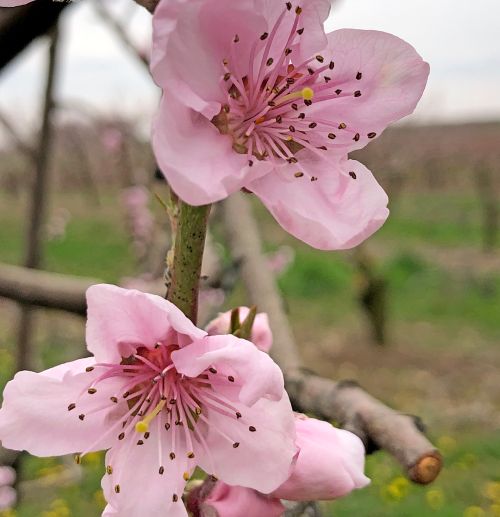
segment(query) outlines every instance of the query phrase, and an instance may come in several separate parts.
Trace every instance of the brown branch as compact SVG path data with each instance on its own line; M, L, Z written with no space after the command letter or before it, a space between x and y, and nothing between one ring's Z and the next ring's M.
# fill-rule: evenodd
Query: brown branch
M135 0L137 4L138 4L146 8L149 12L153 13L155 9L159 2L159 0Z
M18 302L48 308L61 310L81 315L86 315L86 301L85 294L87 289L92 285L101 282L96 279L75 277L9 265L0 264L0 296Z
M363 440L367 449L381 448L393 455L401 464L412 481L423 484L431 483L439 474L442 464L441 455L418 428L415 419L401 414L391 409L368 394L353 382L335 382L302 370L299 354L275 281L262 253L258 227L252 216L250 202L243 194L230 196L223 204L224 220L228 241L235 259L241 259L241 275L251 303L258 305L260 310L268 313L274 337L272 354L284 371L287 390L296 410L314 414L320 418L335 421L356 434Z

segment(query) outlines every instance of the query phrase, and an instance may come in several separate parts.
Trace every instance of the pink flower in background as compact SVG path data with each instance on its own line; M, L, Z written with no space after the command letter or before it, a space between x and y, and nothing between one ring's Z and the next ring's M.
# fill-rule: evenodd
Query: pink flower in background
M296 444L301 449L289 479L272 494L276 498L291 500L330 500L345 496L353 490L365 487L370 481L364 474L365 449L361 440L351 432L336 428L329 423L297 414L295 420L297 436Z
M151 66L155 80L163 89L164 95L153 127L153 144L159 165L173 189L186 202L197 205L215 202L244 187L257 195L286 230L312 246L323 249L344 249L357 245L379 228L388 216L387 197L370 172L361 164L346 157L349 152L362 147L381 133L387 125L413 112L426 84L429 67L409 44L394 36L382 32L345 29L325 34L323 24L329 14L330 0L309 0L285 2L274 0L161 0L154 14L154 36Z
M6 510L10 508L14 507L17 501L17 493L15 489L12 485L15 483L16 477L16 473L13 468L4 466L0 466L0 510Z
M124 141L124 137L123 133L120 129L112 127L107 127L102 131L101 138L101 142L105 149L111 153L115 154L119 152L122 147Z
M274 490L286 480L296 453L294 421L289 400L284 390L282 373L270 357L249 342L230 335L210 336L193 325L174 305L160 297L107 285L96 285L88 290L87 346L93 357L64 364L40 373L20 371L5 389L3 406L0 412L0 437L4 447L19 450L24 449L37 456L61 455L76 452L81 455L101 449L110 449L106 456L106 471L102 484L109 505L103 514L124 517L186 516L186 511L181 499L185 483L197 465L222 480L268 493Z
M255 318L252 330L250 341L261 350L268 353L272 345L272 339L273 339L268 317L266 313L258 313ZM208 323L206 330L209 335L226 334L230 332L231 314L232 310L224 313L220 313L217 318ZM239 307L239 315L240 321L244 321L248 315L250 309L247 307Z

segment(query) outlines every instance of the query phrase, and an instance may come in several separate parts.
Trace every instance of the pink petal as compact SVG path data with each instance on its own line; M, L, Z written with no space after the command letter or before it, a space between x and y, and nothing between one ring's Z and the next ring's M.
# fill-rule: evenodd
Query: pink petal
M335 145L340 149L349 150L363 147L373 138L378 135L391 123L397 121L413 112L424 91L429 74L429 66L420 56L412 46L395 36L384 32L347 29L342 29L328 34L328 45L323 54L326 59L334 61L335 67L331 74L331 91L342 91L337 98L322 102L313 102L307 118L313 121L328 120L334 125L345 123L347 128L339 131L336 127L332 130L336 135Z
M258 313L255 318L254 324L252 328L252 334L250 340L259 349L264 352L269 352L272 345L272 332L269 323L268 317L266 313ZM210 322L207 326L206 329L209 335L226 334L230 332L231 311L220 313L218 317ZM240 321L243 322L246 318L249 312L249 307L239 307L239 311Z
M185 201L193 205L201 205L215 202L240 189L245 182L261 176L271 170L271 164L255 161L253 166L249 167L247 157L234 151L231 137L220 134L218 129L203 115L182 103L167 90L162 100L153 127L153 145L159 166L173 190Z
M19 372L7 385L4 392L4 400L0 415L0 438L4 447L16 450L26 450L32 454L39 456L60 455L83 451L92 446L91 450L99 450L109 447L111 440L103 435L110 424L112 404L108 399L120 391L121 382L114 379L108 379L99 383L97 393L92 395L86 393L87 388L101 373L98 368L86 373L85 368L93 363L86 359L64 364L41 373L25 371ZM106 406L110 408L93 413L91 411ZM74 409L68 410L71 403L77 405ZM83 421L78 416L82 414L86 415Z
M235 380L234 384L240 388L239 399L243 404L250 406L254 404L262 397L268 397L274 400L280 400L283 394L284 386L283 374L277 364L265 353L260 351L250 342L231 335L219 335L206 337L172 353L172 360L178 373L191 377L196 377L210 367L215 367L220 375L232 375Z
M155 421L151 427L149 436L146 440L143 436L131 431L122 441L117 441L106 455L106 464L107 472L104 476L101 483L108 506L108 514L119 517L186 517L187 513L182 498L185 482L182 475L188 470L186 457L177 456L173 462L167 457L171 449L167 445L167 434L162 427L157 426ZM164 468L163 474L160 474L160 467ZM138 445L139 440L143 441L143 445ZM174 493L177 499L174 503ZM159 442L160 438L162 442L161 447Z
M286 391L280 401L273 401L263 398L250 407L241 404L233 403L242 416L239 420L208 409L206 414L210 422L206 439L208 453L201 446L196 453L199 466L209 473L214 474L224 482L254 489L266 494L274 490L288 478L297 450L295 443L295 430L291 407ZM235 443L240 444L235 448Z
M358 162L351 160L329 161L315 157L305 151L301 151L300 169L296 164L282 167L276 172L247 185L263 202L284 229L299 239L316 248L324 250L348 249L358 245L382 226L389 213L387 206L388 200L386 194L378 184L369 170ZM297 178L294 175L298 169L304 172L304 176Z
M285 509L279 499L271 498L251 489L235 486L231 486L219 481L215 486L201 507L201 517L213 517L215 512L217 517L240 517L243 515L246 517L279 517L284 514Z
M162 342L168 339L175 343L179 342L181 346L193 340L202 338L206 333L198 328L175 306L161 297L144 293L140 291L123 289L112 285L101 284L90 287L87 292L88 314L86 339L88 348L95 356L98 362L119 363L123 357L127 357L134 353L138 346L153 348L157 342Z
M322 500L333 499L344 496L355 489L361 488L369 484L369 480L363 473L365 452L363 444L359 438L350 432L333 427L329 423L301 416L296 419L297 441L300 452L290 478L272 494L274 497L291 500Z

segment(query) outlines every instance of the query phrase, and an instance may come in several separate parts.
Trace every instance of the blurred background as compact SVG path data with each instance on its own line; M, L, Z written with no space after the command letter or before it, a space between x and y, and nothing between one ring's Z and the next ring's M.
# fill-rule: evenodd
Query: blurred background
M393 460L381 452L367 459L372 486L345 499L324 506L326 515L383 517L460 516L469 517L500 516L500 44L500 4L495 0L470 3L450 0L409 2L386 0L337 1L327 28L349 27L389 31L412 43L431 65L430 84L416 112L355 156L373 171L390 196L391 216L384 228L357 250L338 254L315 251L285 234L260 204L255 201L271 269L275 270L307 366L323 375L358 380L370 393L402 411L420 416L445 457L445 469L436 483L428 487L410 486ZM82 1L61 9L58 30L36 40L14 59L5 58L6 10L0 11L0 262L161 291L168 220L160 200L168 198L165 183L155 178L155 164L148 141L150 122L160 95L147 70L151 16L130 0ZM100 490L102 455L90 454L78 468L71 459L23 458L15 491L11 471L0 468L0 516L99 516L104 503ZM18 368L39 370L84 354L84 320L78 316L50 310L31 310L0 297L0 383L2 387ZM217 211L213 218L212 256L219 281L207 284L202 294L203 319L244 300L225 247ZM9 465L13 458L2 450L0 464ZM21 504L10 510L17 494Z

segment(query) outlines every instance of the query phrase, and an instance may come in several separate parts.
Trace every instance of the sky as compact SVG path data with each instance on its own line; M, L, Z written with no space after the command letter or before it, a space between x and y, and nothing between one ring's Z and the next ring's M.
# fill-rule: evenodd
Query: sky
M500 120L500 2L496 0L413 0L337 0L327 23L328 30L345 27L381 30L393 33L411 43L431 66L431 75L428 87L416 112L408 120L420 123L457 122L483 120ZM91 0L81 0L65 14L62 30L60 73L57 92L59 102L73 109L109 114L118 113L135 117L147 126L158 101L159 93L145 69L122 45L94 11ZM38 114L46 59L46 43L39 42L34 44L0 76L0 111L8 116L20 129L29 127ZM147 50L151 32L150 14L129 0L105 0L118 16L128 20L128 27L138 46Z

